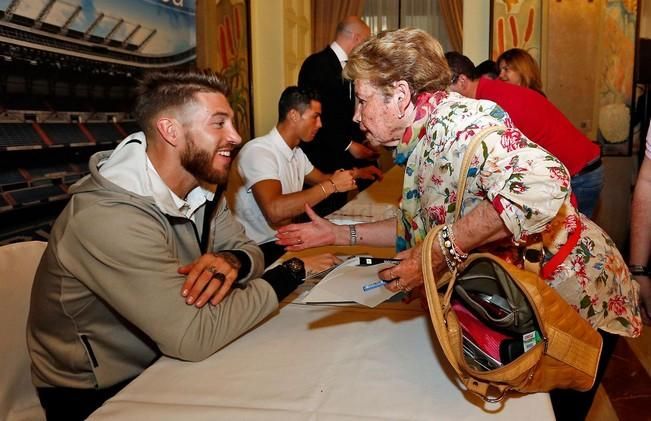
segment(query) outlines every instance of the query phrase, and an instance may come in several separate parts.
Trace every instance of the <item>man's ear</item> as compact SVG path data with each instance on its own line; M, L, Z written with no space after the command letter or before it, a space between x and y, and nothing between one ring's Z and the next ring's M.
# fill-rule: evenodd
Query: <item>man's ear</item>
M288 118L291 122L295 123L300 120L301 116L298 110L294 109L290 109L288 113Z
M459 74L458 79L457 77L457 82L459 86L462 90L466 88L469 80L467 76L463 74Z
M179 139L181 131L180 124L176 119L167 117L160 117L156 122L156 128L161 138L170 145L175 147L178 146Z

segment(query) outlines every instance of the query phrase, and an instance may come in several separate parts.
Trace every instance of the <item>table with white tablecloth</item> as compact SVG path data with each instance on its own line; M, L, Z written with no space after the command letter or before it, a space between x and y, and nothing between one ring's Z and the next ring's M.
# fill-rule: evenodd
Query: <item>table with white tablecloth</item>
M481 418L500 419L554 420L548 394L535 394L508 398L503 404L484 404L460 385L439 348L428 316L418 303L387 302L375 308L368 308L357 305L309 305L293 302L301 289L282 302L280 310L254 329L203 361L191 363L165 357L161 358L91 416L91 420L232 420L271 421L426 420L468 420ZM354 213L367 210L368 220L382 219L397 202L401 185L399 172L394 172L384 185L380 183L363 192L334 219L356 219ZM347 247L345 253L369 252L376 255L391 256L394 250L363 247ZM343 249L324 248L304 253ZM384 204L378 197L386 197L390 200Z
M553 420L553 414L547 394L537 394L508 399L501 408L490 404L486 411L479 400L459 387L435 341L429 320L417 304L387 303L374 309L355 306L309 305L287 303L273 317L204 361L193 363L163 357L90 417L94 420L258 420L262 421L279 420L466 420L489 416L493 419Z

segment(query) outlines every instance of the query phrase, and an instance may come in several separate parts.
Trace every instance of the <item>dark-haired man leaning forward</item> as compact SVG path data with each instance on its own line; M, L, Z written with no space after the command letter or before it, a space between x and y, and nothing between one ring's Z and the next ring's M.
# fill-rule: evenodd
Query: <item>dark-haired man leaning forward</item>
M188 361L202 360L250 329L276 309L279 301L301 283L305 271L299 260L263 273L262 251L244 235L243 227L233 218L224 202L200 186L225 183L231 162L231 152L242 142L233 125L233 112L227 100L225 86L215 75L200 73L152 73L141 82L135 113L144 132L133 133L114 150L95 154L89 162L90 174L71 188L72 198L55 223L34 281L27 332L28 347L32 361L32 376L48 419L82 420L163 354ZM206 201L217 200L214 212L206 212ZM239 288L230 290L235 281Z
M252 140L243 147L236 160L237 174L233 174L229 187L234 214L245 227L247 236L259 244L265 256L265 264L269 265L284 253L284 247L275 244L275 227L289 224L293 218L302 214L306 203L313 207L338 193L343 193L357 188L356 179L382 179L382 172L375 166L349 170L340 170L327 174L314 167L299 146L302 142L310 144L321 127L321 101L317 91L290 86L282 92L278 105L278 124L266 135ZM311 187L303 188L304 182Z

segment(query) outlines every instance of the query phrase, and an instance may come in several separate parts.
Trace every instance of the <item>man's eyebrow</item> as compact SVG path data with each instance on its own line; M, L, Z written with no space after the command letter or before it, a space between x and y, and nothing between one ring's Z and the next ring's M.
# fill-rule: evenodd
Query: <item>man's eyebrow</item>
M223 111L217 111L211 115L211 118L218 117L229 117L229 114L227 112Z

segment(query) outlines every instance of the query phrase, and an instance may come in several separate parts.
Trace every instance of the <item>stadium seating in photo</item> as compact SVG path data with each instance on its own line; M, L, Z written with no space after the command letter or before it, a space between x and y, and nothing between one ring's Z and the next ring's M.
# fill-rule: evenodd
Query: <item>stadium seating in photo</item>
M44 144L39 135L33 127L32 123L0 123L0 149L5 149L9 150L16 149L31 149L42 148Z
M119 123L122 128L123 128L127 135L137 132L141 131L142 130L136 121L123 121Z
M69 145L83 145L92 143L84 134L77 123L40 123L41 128L43 129L49 138L54 144Z
M48 241L52 223L51 221L38 221L28 226L10 231L4 232L0 229L0 246L13 243L25 241Z
M86 125L85 126L95 139L97 143L118 143L121 139L125 137L119 130L115 123L101 123L87 122L83 124Z
M0 191L5 191L27 187L27 181L23 175L19 170L15 168L5 169L0 170Z
M44 166L31 167L23 169L27 172L31 184L43 179L63 179L66 175L78 173L79 171L66 163L59 164L56 164Z
M47 202L63 200L68 199L68 194L61 186L50 183L38 186L15 190L5 193L7 195L14 201L14 207L21 206L27 206Z
M12 208L11 204L5 199L4 195L0 193L0 212L2 212L8 210Z

